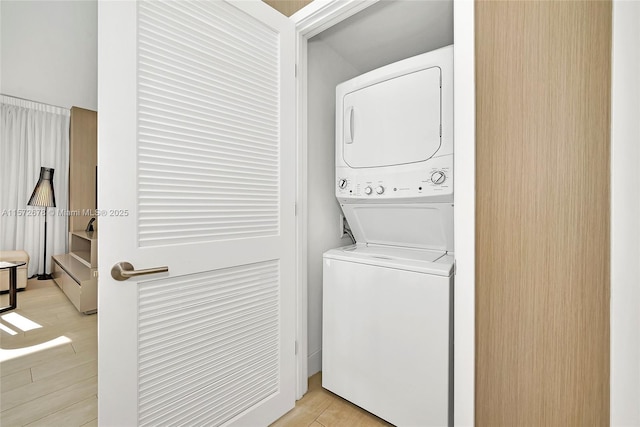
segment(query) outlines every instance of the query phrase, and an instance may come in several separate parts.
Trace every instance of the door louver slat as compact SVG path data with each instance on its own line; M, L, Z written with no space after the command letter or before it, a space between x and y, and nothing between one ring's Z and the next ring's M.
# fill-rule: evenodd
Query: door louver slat
M180 2L140 1L138 7L138 245L142 247L184 243L209 242L238 238L278 236L280 202L277 190L280 171L279 132L279 36L232 6L219 2ZM252 218L246 214L255 208L260 214ZM176 182L182 182L183 188L176 187ZM248 24L253 31L245 31Z
M276 392L278 388L279 362L279 263L275 260L186 276L139 283L138 313L139 355L139 425L220 425L248 407Z

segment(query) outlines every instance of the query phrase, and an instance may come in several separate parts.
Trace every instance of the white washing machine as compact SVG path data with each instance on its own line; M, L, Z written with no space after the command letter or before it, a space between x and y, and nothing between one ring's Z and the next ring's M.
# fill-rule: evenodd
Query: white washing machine
M450 46L380 68L341 84L336 89L336 196L351 227L356 245L326 251L323 262L323 387L398 426L447 426L452 422L452 344L453 340L452 303L454 277L453 218L453 104L452 47Z
M331 249L324 255L323 336L323 387L386 420L400 426L447 426L449 421L452 388L451 381L452 327L453 257L440 251L413 250L370 246Z

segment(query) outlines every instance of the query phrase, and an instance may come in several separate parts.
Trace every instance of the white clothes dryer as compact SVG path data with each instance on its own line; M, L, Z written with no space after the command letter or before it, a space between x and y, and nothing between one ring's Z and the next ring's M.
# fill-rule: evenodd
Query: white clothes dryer
M336 88L336 196L341 204L361 203L444 202L453 202L454 175L453 170L453 46L443 48L394 63L339 84Z

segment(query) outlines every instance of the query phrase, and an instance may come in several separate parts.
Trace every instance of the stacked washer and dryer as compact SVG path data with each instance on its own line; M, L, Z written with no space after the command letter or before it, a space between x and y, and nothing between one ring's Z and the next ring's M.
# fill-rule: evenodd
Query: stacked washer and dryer
M388 421L400 426L445 426L452 422L452 372L454 255L453 228L453 47L449 46L380 68L338 85L336 89L336 196L356 240L355 245L330 250L323 255L323 387Z

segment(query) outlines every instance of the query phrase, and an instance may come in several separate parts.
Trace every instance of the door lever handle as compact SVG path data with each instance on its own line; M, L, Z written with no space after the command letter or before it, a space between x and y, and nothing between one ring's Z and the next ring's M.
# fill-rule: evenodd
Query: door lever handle
M135 270L131 263L127 262L120 262L113 265L111 271L111 275L115 280L119 281L123 281L128 279L132 277L144 275L160 273L169 271L167 266L151 268L147 269Z

